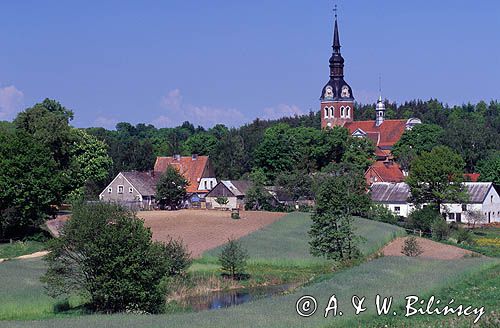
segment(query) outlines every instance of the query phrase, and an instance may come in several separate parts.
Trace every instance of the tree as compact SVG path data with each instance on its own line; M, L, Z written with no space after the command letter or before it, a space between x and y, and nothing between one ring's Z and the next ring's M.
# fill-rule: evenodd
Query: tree
M406 130L401 137L401 139L393 146L392 153L397 161L405 171L409 171L411 162L415 159L416 156L420 156L424 152L429 152L436 146L440 144L444 131L441 127L433 124L418 124L410 130Z
M277 175L276 180L276 185L281 187L291 196L293 200L297 201L301 197L309 198L313 198L314 194L312 188L313 190L313 180L312 175L305 170L296 169L289 172L283 172Z
M217 197L215 200L217 204L219 204L221 207L225 207L229 202L228 198L226 197Z
M269 210L271 207L270 202L272 195L264 188L268 182L267 177L263 170L264 169L256 169L250 174L250 178L252 185L247 191L245 199L245 208L251 210Z
M479 224L479 225L484 223L488 220L486 220L486 216L482 213L482 211L473 210L469 210L468 212L467 210L468 222L471 223L472 221L472 226L474 229L476 225Z
M172 210L176 210L181 204L185 199L187 194L186 189L188 185L188 182L178 170L172 166L168 166L166 171L162 174L157 184L157 189L155 198L157 202L161 208L167 208Z
M412 169L407 180L409 186L411 191L411 200L416 204L433 204L437 205L439 210L441 204L446 201L456 202L459 203L466 200L466 194L462 183L463 181L464 163L461 157L449 148L444 146L437 146L430 152L424 152L412 162Z
M480 161L477 168L478 173L480 173L480 181L491 182L498 185L500 184L500 151L496 151L487 158Z
M83 196L84 188L88 184L93 183L99 186L106 182L109 176L109 171L112 165L112 161L107 152L107 147L105 143L90 135L84 131L79 129L72 129L73 139L74 141L70 147L71 165L69 174L73 185L70 197L74 197Z
M423 251L418 242L416 237L412 236L405 238L401 253L402 252L405 255L410 257L414 257L418 256L423 253Z
M429 205L412 211L406 220L406 226L410 229L419 230L426 233L432 233L432 226L435 221L439 220L443 220L439 213L437 206Z
M57 101L49 99L45 99L42 103L38 103L33 106L18 114L14 122L17 129L24 131L33 137L39 143L46 147L57 165L57 171L65 171L69 169L71 161L70 149L72 141L72 135L69 123L73 118L73 112L63 106ZM56 192L58 202L62 201L71 190L71 181L67 179L60 182L62 183Z
M246 264L248 257L248 252L242 247L241 243L233 239L229 239L227 244L223 248L218 258L220 263L222 272L230 276L231 278L236 279L240 278L245 272Z
M356 204L362 195L353 184L354 179L345 174L341 176L329 176L322 182L317 195L315 212L312 216L313 223L309 232L311 239L309 243L311 247L311 254L315 256L323 256L329 259L340 260L352 259L358 257L360 253L358 246L359 239L354 233L352 225L353 220L352 216L356 211ZM363 189L362 192L367 197Z
M207 133L199 133L191 136L187 139L183 146L184 150L184 153L189 154L193 154L206 155L211 156L214 152L217 145L217 141L216 137L211 134Z
M170 266L170 259L164 245L151 241L152 233L135 214L115 204L95 203L97 204L74 204L72 218L63 226L60 238L52 240L46 260L48 265L47 272L41 280L47 284L49 293L53 296L78 294L88 301L88 307L95 311L109 313L130 310L151 313L161 312L165 301L165 292L162 281L168 274Z
M349 136L347 143L346 149L342 157L342 162L350 163L357 169L365 172L368 168L374 161L375 151L375 147L373 143L370 139L366 138L361 138L353 137Z
M57 202L57 191L61 186L62 175L57 171L57 165L48 148L23 131L16 131L8 132L0 130L0 236L4 237L11 236L23 236L26 232L35 228L42 223L52 212L51 205Z

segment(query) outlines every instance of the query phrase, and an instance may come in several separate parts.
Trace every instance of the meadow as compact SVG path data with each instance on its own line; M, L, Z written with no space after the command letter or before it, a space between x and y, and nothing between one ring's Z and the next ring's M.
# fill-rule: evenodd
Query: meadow
M472 274L491 269L499 260L482 257L474 257L447 261L401 257L382 257L331 273L332 262L310 256L307 232L310 225L309 214L292 213L273 223L240 239L250 254L249 272L254 275L254 279L264 281L277 278L285 281L315 277L308 283L288 294L255 301L242 305L221 310L211 311L142 316L138 315L79 315L74 312L54 313L54 306L57 302L45 296L38 278L45 271L42 260L9 261L0 265L0 299L10 300L5 304L0 302L0 319L37 319L37 321L2 321L0 327L85 327L92 326L121 327L182 327L193 326L216 327L320 327L332 325L349 327L364 320L371 322L375 320L373 302L375 294L395 297L395 306L401 306L405 296L410 294L425 295L464 280ZM365 241L361 247L365 255L372 254L395 236L404 234L400 228L383 223L357 218L355 222L356 231ZM218 274L216 257L221 247L205 252L202 258L196 260L190 270L194 276ZM318 301L318 312L309 318L299 317L295 311L295 302L303 295L313 295ZM322 312L332 294L337 296L343 316L324 318ZM367 296L368 311L355 318L350 303L351 295ZM4 279L7 274L10 278Z

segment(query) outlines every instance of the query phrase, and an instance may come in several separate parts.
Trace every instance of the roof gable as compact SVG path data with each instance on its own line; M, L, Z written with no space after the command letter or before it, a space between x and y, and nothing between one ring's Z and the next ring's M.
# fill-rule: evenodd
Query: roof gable
M374 142L376 146L392 146L399 140L406 129L407 120L385 120L381 125L377 126L375 121L359 121L347 122L345 125L349 130L352 135L360 130L364 132Z
M400 167L397 163L391 162L385 162L377 161L369 167L365 175L371 171L373 172L380 178L381 182L402 182L405 178L403 173Z
M179 158L171 157L157 157L154 168L154 172L164 173L169 165L175 168L188 180L189 184L187 188L187 192L190 193L198 192L201 179L206 172L209 164L209 156L184 156Z

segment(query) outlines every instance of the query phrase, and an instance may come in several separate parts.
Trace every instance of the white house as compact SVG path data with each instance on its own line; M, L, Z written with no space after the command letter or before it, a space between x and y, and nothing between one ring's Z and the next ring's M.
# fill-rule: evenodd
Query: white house
M492 182L464 182L469 198L468 202L463 204L452 204L448 203L441 206L441 212L448 222L458 222L469 223L471 212L476 212L483 216L483 220L482 223L500 222L500 197Z
M468 202L461 204L446 203L441 205L441 212L448 222L455 222L470 223L470 216L472 212L480 213L484 219L482 223L500 222L500 195L491 182L465 182L464 185L469 197ZM399 216L406 217L415 209L414 205L408 201L410 194L410 188L405 182L397 183L379 182L372 184L371 189L370 188L372 201L383 205L390 209L393 213Z
M415 209L414 205L409 203L408 199L410 195L410 191L409 187L406 183L402 182L398 183L384 182L377 182L372 184L370 190L371 198L373 202L381 204L388 208L395 214L399 216L406 217Z

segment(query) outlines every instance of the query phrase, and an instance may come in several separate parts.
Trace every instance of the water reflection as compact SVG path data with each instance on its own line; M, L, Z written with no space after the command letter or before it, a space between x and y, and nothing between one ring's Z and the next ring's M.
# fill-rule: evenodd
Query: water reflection
M253 300L269 297L281 294L295 287L289 283L284 285L277 285L251 288L234 290L213 292L209 294L191 297L184 299L182 303L184 306L189 307L195 311L212 310L225 308L249 302Z

